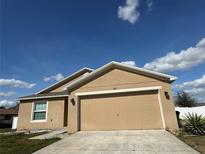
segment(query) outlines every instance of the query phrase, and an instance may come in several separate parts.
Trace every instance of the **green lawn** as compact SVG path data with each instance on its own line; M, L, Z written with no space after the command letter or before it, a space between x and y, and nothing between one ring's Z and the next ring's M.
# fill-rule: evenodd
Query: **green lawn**
M38 140L33 140L27 139L34 136L41 135L36 133L35 134L31 134L27 135L26 134L10 135L5 135L1 134L0 137L0 153L3 154L30 154L33 152L38 150L42 148L59 140L61 139L57 138L50 139Z
M13 132L17 130L13 130L10 128L0 128L0 133L11 132Z
M203 154L205 154L205 136L191 136L181 135L177 137L187 144L198 151Z

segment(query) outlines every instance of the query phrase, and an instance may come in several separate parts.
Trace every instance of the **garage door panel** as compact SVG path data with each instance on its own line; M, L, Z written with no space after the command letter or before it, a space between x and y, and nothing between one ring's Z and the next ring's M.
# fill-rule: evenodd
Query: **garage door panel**
M134 129L162 129L162 122L161 118L159 105L158 98L156 93L149 94L143 95L129 94L111 97L113 95L97 97L93 96L88 98L85 97L80 99L81 105L80 124L81 130L111 130Z
M116 124L117 123L116 120L117 113L116 115L116 109L114 113L112 108L116 108L116 105L112 103L109 104L109 108L107 105L104 104L107 103L103 100L97 101L98 102L96 106L96 100L92 99L86 100L86 99L81 101L81 130L98 130L98 128L105 130L111 129L108 127L112 124L114 120ZM107 118L108 117L110 118ZM104 127L105 126L107 127Z

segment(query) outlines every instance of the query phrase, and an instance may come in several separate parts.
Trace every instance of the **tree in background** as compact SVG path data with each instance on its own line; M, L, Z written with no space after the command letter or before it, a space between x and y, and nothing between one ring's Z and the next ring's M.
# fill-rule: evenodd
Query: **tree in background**
M182 92L178 92L176 97L175 102L176 106L181 107L192 107L196 106L196 102L197 103L195 99L190 95L187 93L183 91Z

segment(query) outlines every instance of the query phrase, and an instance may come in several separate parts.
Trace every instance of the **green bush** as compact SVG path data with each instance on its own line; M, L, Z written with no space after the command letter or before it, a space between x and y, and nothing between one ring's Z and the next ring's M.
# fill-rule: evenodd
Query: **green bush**
M183 120L184 121L184 125L183 123L184 127L185 131L186 131L193 134L198 135L205 135L205 117L201 115L198 115L193 113L190 113L186 114L186 115Z

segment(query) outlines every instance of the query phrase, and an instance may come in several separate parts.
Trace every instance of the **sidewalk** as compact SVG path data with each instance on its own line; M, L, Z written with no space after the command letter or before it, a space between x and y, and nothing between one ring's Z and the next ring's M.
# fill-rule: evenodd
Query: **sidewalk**
M55 130L45 134L37 136L30 138L28 139L48 139L58 137L63 138L63 134L67 132L68 131L64 128L62 129Z

